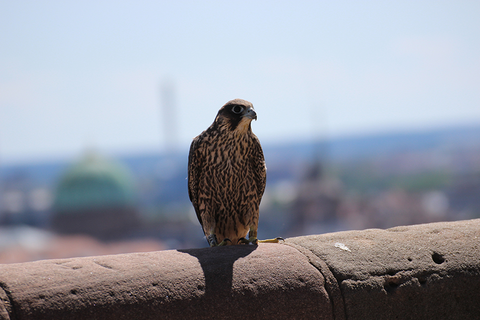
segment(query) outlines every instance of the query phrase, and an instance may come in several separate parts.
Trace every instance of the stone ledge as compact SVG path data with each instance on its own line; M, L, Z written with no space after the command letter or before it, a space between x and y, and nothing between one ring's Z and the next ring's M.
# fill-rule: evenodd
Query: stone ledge
M428 224L380 230L351 231L286 239L285 244L262 244L258 246L242 246L166 251L41 261L17 264L0 265L0 319L18 320L37 319L224 319L232 318L267 319L472 319L480 315L480 219L466 221Z
M303 317L308 318L331 319L332 313L328 296L323 287L324 278L298 250L284 245L267 244L258 246L242 246L155 252L43 261L0 266L0 283L10 298L13 308L10 319L196 319L227 319L234 315L239 318L275 318L279 312L289 318Z
M287 239L286 243L305 248L327 265L338 282L344 302L345 318L350 319L472 319L479 318L480 312L480 240L480 219L463 221L436 223L397 227L385 230L375 229L342 232Z

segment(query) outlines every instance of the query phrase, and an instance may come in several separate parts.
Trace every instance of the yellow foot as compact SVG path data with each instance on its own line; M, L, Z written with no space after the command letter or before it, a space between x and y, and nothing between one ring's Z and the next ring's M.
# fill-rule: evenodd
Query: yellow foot
M272 239L258 240L259 243L278 243L281 241L279 240L284 241L284 239L280 237L279 237Z

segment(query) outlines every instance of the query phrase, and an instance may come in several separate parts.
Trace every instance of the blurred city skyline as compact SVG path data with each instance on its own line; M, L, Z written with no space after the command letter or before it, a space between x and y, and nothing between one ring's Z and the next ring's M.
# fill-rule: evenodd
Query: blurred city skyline
M45 1L1 1L0 9L0 164L79 156L89 147L108 152L162 151L170 147L165 133L166 115L172 115L177 150L186 151L192 138L210 125L220 107L231 98L243 98L253 102L260 118L252 125L263 144L281 143L312 138L324 138L389 131L402 131L480 123L480 3L473 1L428 1L286 2L222 1L142 2L87 1L79 2ZM171 83L175 108L174 113L162 112L162 86Z
M404 134L392 134L334 139L327 142L304 142L265 147L264 152L268 167L267 184L260 208L259 238L286 237L356 229L379 228L442 221L480 218L480 125L473 127L463 127ZM174 154L156 153L112 158L94 151L89 151L73 161L60 161L0 166L0 263L27 261L41 259L140 251L202 247L207 245L187 193L186 151Z

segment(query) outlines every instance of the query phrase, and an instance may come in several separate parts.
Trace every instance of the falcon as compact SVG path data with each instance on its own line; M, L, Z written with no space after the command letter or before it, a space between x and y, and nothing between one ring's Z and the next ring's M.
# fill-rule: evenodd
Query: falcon
M266 167L263 153L258 137L252 132L251 125L252 120L257 120L257 115L251 102L240 99L235 99L226 103L218 112L213 124L194 139L191 144L188 160L188 188L189 196L210 247L235 244L258 244L257 234L259 214L259 206L266 186ZM261 242L278 242L277 238L272 241L266 240Z

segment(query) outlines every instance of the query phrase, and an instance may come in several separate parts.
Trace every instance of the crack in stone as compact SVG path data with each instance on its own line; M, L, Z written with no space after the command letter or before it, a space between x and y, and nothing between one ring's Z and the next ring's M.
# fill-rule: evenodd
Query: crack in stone
M294 248L306 257L311 265L320 272L324 278L324 287L330 299L332 307L333 315L334 320L342 320L347 319L346 315L344 298L341 289L339 281L335 276L329 266L322 260L311 251L308 249L299 245L290 243L283 243L293 248Z
M94 263L102 267L107 269L111 270L115 269L113 267L105 263L94 260L93 261Z
M2 282L0 282L0 301L4 302L3 303L5 313L6 312L9 320L13 320L17 319L15 314L15 310L12 295L11 297L11 292L6 284ZM0 312L4 311L0 309Z

